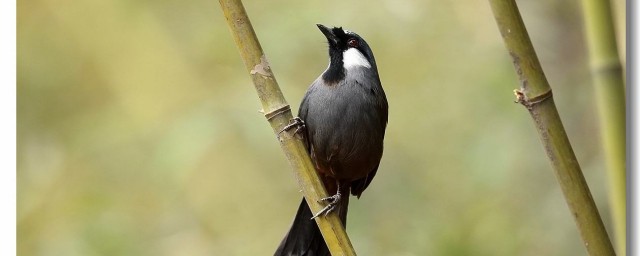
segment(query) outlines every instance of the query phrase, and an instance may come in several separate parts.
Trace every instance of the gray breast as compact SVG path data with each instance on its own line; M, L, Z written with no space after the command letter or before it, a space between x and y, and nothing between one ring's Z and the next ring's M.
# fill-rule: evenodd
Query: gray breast
M312 150L315 160L320 167L329 168L334 172L336 176L340 176L340 169L349 168L351 173L356 176L362 176L371 171L378 163L382 155L382 146L387 118L385 97L376 74L372 74L366 70L357 70L350 69L346 79L337 84L327 85L320 79L316 80L305 97L306 110L300 110L307 112L300 116L305 120ZM343 177L355 179L363 177Z

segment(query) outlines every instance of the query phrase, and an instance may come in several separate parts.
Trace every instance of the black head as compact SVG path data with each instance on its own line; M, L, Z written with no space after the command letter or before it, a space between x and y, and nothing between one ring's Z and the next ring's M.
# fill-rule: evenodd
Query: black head
M330 82L339 81L345 77L345 72L351 68L366 68L377 73L377 69L374 56L369 46L365 40L357 34L347 30L343 30L342 27L337 27L329 28L321 24L317 24L318 27L328 40L330 60L330 65L327 71L323 75L324 80Z

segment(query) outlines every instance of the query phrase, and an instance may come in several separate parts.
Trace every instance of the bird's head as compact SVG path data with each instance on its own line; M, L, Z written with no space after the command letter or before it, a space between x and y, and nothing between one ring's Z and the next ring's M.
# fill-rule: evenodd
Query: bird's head
M320 24L316 24L327 39L329 46L330 63L329 70L331 74L327 75L335 77L326 77L332 80L341 79L344 75L344 70L348 70L354 68L365 68L370 69L377 73L377 69L374 56L369 46L365 40L357 34L347 30L343 30L342 27L336 27L330 28Z

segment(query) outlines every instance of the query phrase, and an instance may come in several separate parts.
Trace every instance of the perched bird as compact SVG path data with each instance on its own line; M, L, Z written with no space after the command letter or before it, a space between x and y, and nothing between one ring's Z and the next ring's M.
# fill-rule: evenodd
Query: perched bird
M299 121L305 125L303 130L306 140L306 146L317 171L331 197L321 199L329 204L314 216L303 197L291 228L280 244L274 255L288 255L322 256L330 254L317 225L313 218L333 211L337 212L345 226L349 198L349 194L359 197L371 182L377 171L383 152L383 141L388 118L388 103L380 81L374 56L367 42L357 34L339 27L329 28L318 23L317 25L328 41L330 62L328 67L309 87L299 108Z

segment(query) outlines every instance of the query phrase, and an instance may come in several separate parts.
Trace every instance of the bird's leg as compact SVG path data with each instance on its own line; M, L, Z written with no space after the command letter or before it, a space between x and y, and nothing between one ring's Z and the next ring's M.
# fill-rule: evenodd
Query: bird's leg
M336 207L339 203L341 199L342 194L341 193L341 189L340 184L338 181L337 190L337 191L335 195L323 198L319 200L319 202L323 201L327 201L330 203L311 218L312 220L319 216L323 214L326 216L330 213L335 210Z
M292 128L296 127L296 129L293 134L294 135L298 134L301 131L306 128L304 121L299 117L295 117L290 120L288 125L286 125L283 129L278 132L278 137L282 132L291 130Z

